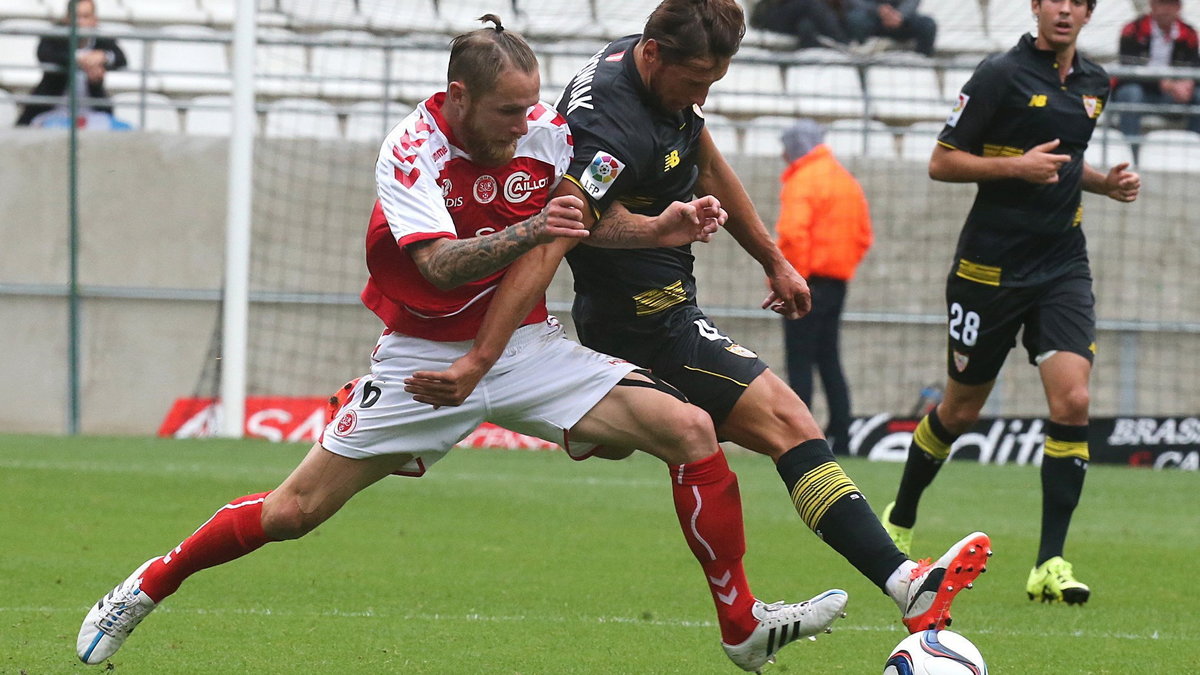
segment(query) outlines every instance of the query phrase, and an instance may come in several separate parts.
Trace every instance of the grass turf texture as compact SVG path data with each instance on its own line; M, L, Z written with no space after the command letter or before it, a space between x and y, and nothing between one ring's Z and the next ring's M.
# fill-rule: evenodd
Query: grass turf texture
M252 672L267 673L738 673L722 653L709 596L675 522L665 468L646 455L622 462L570 462L562 453L458 450L420 479L390 477L354 498L335 518L301 541L272 544L244 559L198 574L150 616L110 664L126 673ZM926 497L915 543L918 554L935 556L972 528L990 532L996 553L987 575L956 601L954 628L978 644L994 673L1200 672L1200 595L1194 590L1200 544L1196 474L1092 466L1066 554L1094 594L1086 608L1032 603L1023 589L1036 549L1040 501L1036 469L965 463L948 465ZM307 448L254 442L0 436L0 673L86 672L72 651L85 609L145 559L165 552L230 498L276 486ZM761 599L798 601L832 586L850 591L849 615L829 637L788 646L768 673L879 673L890 649L904 636L894 604L801 525L769 461L745 452L730 452L745 502L751 584ZM878 510L890 499L901 467L849 459L844 465Z

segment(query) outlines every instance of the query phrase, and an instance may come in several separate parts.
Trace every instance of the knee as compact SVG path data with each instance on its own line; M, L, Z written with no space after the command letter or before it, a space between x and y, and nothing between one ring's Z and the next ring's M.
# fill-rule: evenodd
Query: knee
M262 514L262 526L265 534L277 540L287 540L300 538L313 530L320 524L321 520L315 513L303 511L297 497L282 496L277 499L268 499L264 502Z
M708 414L696 406L680 403L660 428L662 449L670 463L681 464L699 460L711 455L718 446L712 421Z
M1065 391L1055 395L1049 402L1051 419L1057 422L1074 425L1087 424L1090 402L1090 393L1087 385L1080 385L1069 388Z
M955 434L966 433L978 420L981 412L980 408L972 404L957 403L947 400L938 406L937 415L945 429Z

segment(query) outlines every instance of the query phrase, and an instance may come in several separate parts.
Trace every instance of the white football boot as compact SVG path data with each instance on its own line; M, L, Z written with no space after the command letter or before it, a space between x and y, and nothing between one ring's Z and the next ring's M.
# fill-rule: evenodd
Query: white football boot
M122 645L131 632L158 604L140 590L141 575L148 566L160 558L156 557L145 562L125 580L97 602L86 615L77 638L77 654L80 660L87 664L99 664L113 655Z
M765 664L774 662L774 655L783 647L793 641L805 637L815 640L818 633L832 633L831 625L836 619L847 616L844 611L848 598L847 592L839 589L831 589L805 602L790 604L779 602L768 604L756 600L751 611L759 624L746 640L736 645L721 643L727 655L736 665L746 671L760 672Z

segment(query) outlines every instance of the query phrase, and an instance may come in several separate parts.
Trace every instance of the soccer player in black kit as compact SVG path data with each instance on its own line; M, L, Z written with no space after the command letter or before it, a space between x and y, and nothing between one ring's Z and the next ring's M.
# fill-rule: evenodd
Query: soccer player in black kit
M582 197L592 206L584 219L592 235L566 255L575 277L574 319L581 343L645 367L711 415L719 436L772 458L803 522L896 602L910 631L945 627L954 595L978 576L991 552L989 538L978 531L962 539L937 561L916 563L896 548L860 491L838 465L817 423L799 397L752 352L726 336L697 306L690 246L614 250L654 230L658 215L674 214L696 194L714 197L727 216L724 225L731 235L765 270L771 292L762 307L796 318L810 309L808 286L776 248L744 189L705 129L701 108L713 83L724 75L745 31L744 16L736 0L664 0L651 14L642 34L618 39L597 53L567 86L556 105L567 118L575 143L574 160L557 191ZM745 670L756 670L763 662L742 660L729 653Z
M1089 458L1087 439L1090 373L1096 347L1094 297L1082 221L1081 191L1085 190L1123 202L1135 201L1141 180L1122 163L1103 174L1084 163L1084 153L1110 90L1106 71L1076 51L1076 38L1090 17L1097 0L1031 0L1031 9L1037 22L1036 35L1026 34L1011 50L984 60L964 87L933 152L928 171L933 180L978 183L978 194L960 236L946 291L949 330L948 379L944 400L922 419L915 432L895 502L883 511L885 526L902 550L909 548L921 492L933 481L956 439L976 422L1019 329L1031 363L1038 366L1050 409L1041 468L1043 503L1040 547L1026 586L1029 598L1075 604L1086 602L1091 589L1074 577L1072 565L1062 558L1069 522L1080 497Z

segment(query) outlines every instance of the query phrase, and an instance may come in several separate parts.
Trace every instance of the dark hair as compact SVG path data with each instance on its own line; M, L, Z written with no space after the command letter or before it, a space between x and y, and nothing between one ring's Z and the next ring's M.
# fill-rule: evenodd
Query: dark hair
M746 30L744 13L736 0L664 0L651 12L643 31L641 41L653 39L659 44L664 62L674 64L682 63L697 58L730 58L737 53Z
M1098 0L1087 0L1087 4L1089 12L1094 11ZM1040 6L1041 0L1038 0Z
M501 72L508 67L515 67L525 73L536 72L538 68L537 60L531 48L519 34L504 28L499 17L493 14L486 14L477 20L494 23L493 27L480 29L456 36L451 43L451 51L447 74L448 82L461 81L469 91L477 95L491 90Z

